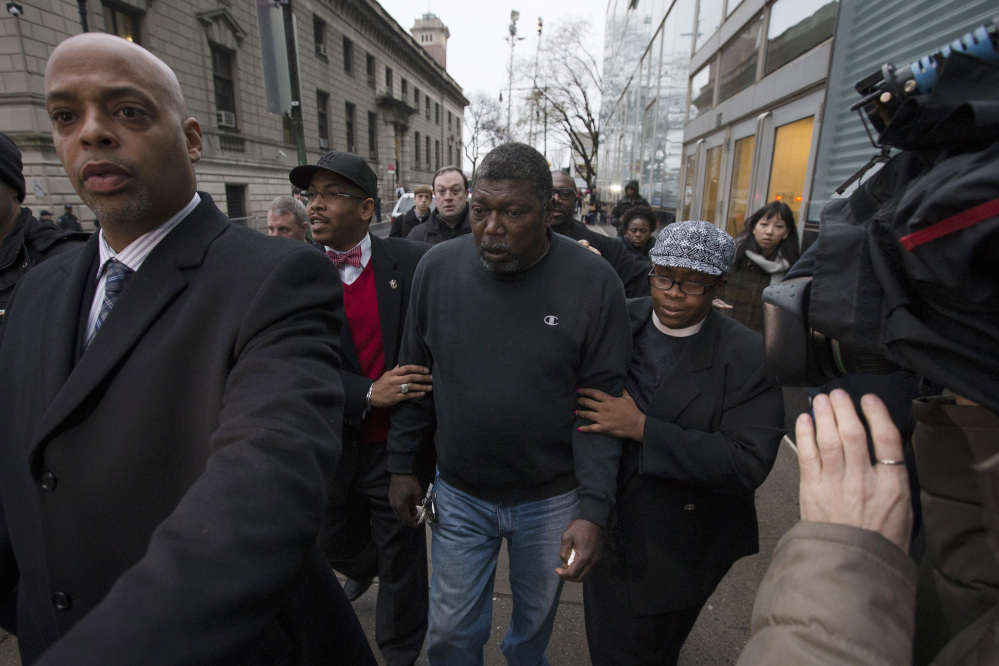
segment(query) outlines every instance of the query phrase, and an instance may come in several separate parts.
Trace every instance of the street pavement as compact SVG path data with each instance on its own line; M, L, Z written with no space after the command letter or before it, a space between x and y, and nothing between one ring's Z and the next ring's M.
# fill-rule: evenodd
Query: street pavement
M701 613L680 655L679 666L733 664L750 636L750 618L756 592L769 564L777 541L799 518L798 490L799 478L796 453L786 438L781 445L775 466L767 480L757 491L756 500L760 526L760 553L737 562L716 590ZM581 584L567 583L563 588L553 635L546 654L553 665L585 666L590 664L586 644L583 610L582 588ZM499 647L508 626L511 609L508 562L505 549L500 553L493 599L493 630L484 651L486 666L499 666L505 663ZM353 605L373 648L375 611L378 581ZM0 630L0 666L20 666L15 638ZM389 234L389 222L372 225L372 232L382 238ZM610 226L592 227L608 236L616 232ZM427 664L425 652L417 664Z

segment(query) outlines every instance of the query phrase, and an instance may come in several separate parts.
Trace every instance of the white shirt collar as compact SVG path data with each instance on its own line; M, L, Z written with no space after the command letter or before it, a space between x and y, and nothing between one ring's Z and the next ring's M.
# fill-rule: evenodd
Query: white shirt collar
M196 191L190 202L173 216L157 227L134 240L119 253L115 252L106 241L102 229L99 235L99 262L97 274L99 280L108 261L112 259L116 259L134 271L138 270L147 257L163 238L195 209L201 200L199 195Z
M371 245L370 233L366 233L359 244L355 246L361 248L361 265L359 268L346 263L339 266L338 267L342 283L348 285L353 283L360 275L370 260L372 252ZM342 253L329 247L324 245L325 250L335 252L342 254ZM350 248L348 252L354 249Z
M657 329L664 334L673 337L687 337L692 336L699 332L703 326L706 317L699 322L691 326L680 329L673 329L668 327L660 321L657 315L653 309L652 320Z

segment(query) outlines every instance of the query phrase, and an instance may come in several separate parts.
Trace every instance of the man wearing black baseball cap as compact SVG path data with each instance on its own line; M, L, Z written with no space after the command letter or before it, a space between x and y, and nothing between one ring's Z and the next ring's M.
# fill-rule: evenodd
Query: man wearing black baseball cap
M397 365L399 345L415 267L430 245L396 238L381 239L369 233L377 192L377 178L365 159L350 153L333 151L324 155L316 165L296 166L289 175L292 184L306 191L306 211L314 240L322 245L339 272L343 285L346 326L341 332L342 376L345 392L343 435L344 448L320 541L333 567L350 578L345 588L352 600L364 593L376 573L379 579L375 638L387 664L412 664L419 656L426 633L428 605L428 578L424 527L413 529L398 522L388 500L389 478L385 441L390 423L390 408L399 402L426 395L433 388L427 367ZM425 486L433 469L432 434L424 444L423 482Z
M51 221L47 224L36 220L29 209L19 206L24 199L26 192L20 152L12 140L0 131L0 318L4 315L11 293L20 277L36 264L50 257L70 250L84 242L89 235L60 231Z

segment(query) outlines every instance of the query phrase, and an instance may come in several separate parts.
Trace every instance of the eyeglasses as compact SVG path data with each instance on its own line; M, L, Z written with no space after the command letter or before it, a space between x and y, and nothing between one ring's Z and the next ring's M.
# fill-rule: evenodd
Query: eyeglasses
M321 198L330 203L336 198L353 198L363 200L369 198L367 196L341 192L325 192L307 191L302 194L310 204L314 203Z
M558 188L553 190L553 195L559 199L563 201L571 201L577 199L577 193L575 189L569 188Z
M658 275L653 272L648 275L651 286L666 291L670 290L674 284L678 285L681 292L685 294L698 296L703 295L718 284L717 281L711 284L706 284L690 281L677 281L665 276Z

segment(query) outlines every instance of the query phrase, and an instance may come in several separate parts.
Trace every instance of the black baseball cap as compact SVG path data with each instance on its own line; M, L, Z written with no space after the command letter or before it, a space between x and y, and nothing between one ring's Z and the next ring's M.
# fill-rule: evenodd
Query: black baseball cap
M301 165L292 169L289 175L290 182L295 186L303 190L308 190L314 175L320 169L326 170L344 177L359 187L367 197L375 199L377 195L377 177L365 159L353 153L337 151L330 151L321 157L316 165Z

